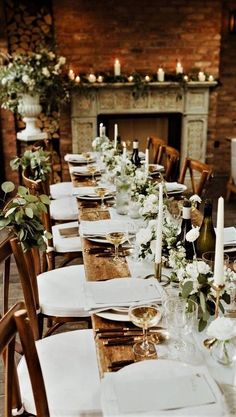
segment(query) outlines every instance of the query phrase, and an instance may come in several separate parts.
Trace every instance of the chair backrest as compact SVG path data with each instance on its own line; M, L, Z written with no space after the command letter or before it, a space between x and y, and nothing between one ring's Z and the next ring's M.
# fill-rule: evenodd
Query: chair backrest
M41 368L36 348L33 334L31 329L30 322L25 309L24 303L21 302L16 304L4 315L0 321L0 353L3 357L5 373L5 393L4 417L12 417L12 410L20 412L23 411L23 406L20 393L19 382L17 374L17 369L15 363L15 343L17 332L19 334L29 374L37 413L37 417L49 417L49 412L45 387Z
M29 173L26 169L22 174L22 176L23 184L29 189L31 194L36 195L45 194L49 195L48 190L48 181L44 182L40 180L34 180L29 177ZM46 256L47 266L46 266L44 261L45 259L43 254L43 271L47 269L51 270L55 268L55 255L54 250L50 250L46 252ZM47 207L47 211L42 213L42 221L45 231L49 232L52 236L52 224L50 214L50 209L48 204ZM52 238L49 238L47 243L49 248L53 248L54 247Z
M178 176L178 172L179 164L180 154L178 150L170 146L165 145L161 145L163 146L160 146L158 154L157 163L163 165L165 168L165 172L164 176L167 181L175 181Z
M36 249L30 250L23 252L21 245L16 237L13 237L10 241L11 246L12 250L16 263L19 274L20 279L27 311L30 318L32 329L34 336L35 340L39 339L42 333L42 329L40 329L40 307L38 291L37 278L38 271L37 268L39 256L39 251Z
M152 137L148 137L146 143L146 148L149 149L150 153L151 153L150 157L150 161L154 164L158 163L157 162L158 155L159 149L161 145L165 145L165 140L161 139L160 138L155 136L150 136Z
M200 196L202 196L204 189L205 188L207 183L212 176L213 174L213 170L211 166L207 164L197 160L187 157L184 161L182 168L180 173L179 180L180 183L184 183L186 179L186 174L189 173L191 182L191 188L192 186L191 192Z

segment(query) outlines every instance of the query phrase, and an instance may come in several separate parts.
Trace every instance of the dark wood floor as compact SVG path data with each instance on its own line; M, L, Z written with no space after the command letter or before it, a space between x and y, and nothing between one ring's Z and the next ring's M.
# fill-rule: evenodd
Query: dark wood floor
M227 178L223 177L215 177L212 181L206 193L205 198L212 198L213 202L213 221L216 225L217 201L220 196L225 197L226 193L226 188ZM14 261L12 261L11 270L10 294L9 301L9 306L13 305L17 301L23 299L21 287L20 285L16 268ZM236 226L236 194L232 194L229 203L225 202L225 227L230 226ZM0 417L3 417L3 378L2 365L0 362ZM0 312L2 312L2 271L0 265ZM202 207L199 208L202 209Z

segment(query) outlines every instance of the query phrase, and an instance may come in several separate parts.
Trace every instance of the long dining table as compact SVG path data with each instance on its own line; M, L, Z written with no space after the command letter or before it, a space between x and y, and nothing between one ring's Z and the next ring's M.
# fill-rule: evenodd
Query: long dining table
M98 365L101 378L108 372L114 372L136 361L133 350L133 345L142 335L141 328L140 330L129 321L120 321L108 320L96 314L92 314L92 324L96 348ZM133 276L125 255L123 263L114 263L112 256L102 256L95 250L101 245L85 238L81 234L83 257L86 279L89 281L101 281L101 282L115 278L124 278ZM94 221L110 219L110 208L113 204L108 200L106 201L107 209L101 210L99 201L93 201L83 200L78 198L79 221ZM161 324L153 330L152 338L154 337L157 348L156 358L158 358L159 346L164 345L168 339L169 335L167 329ZM231 407L236 410L236 406L234 398L235 390L231 392L228 387L230 386L228 381L231 377L227 376L227 370L226 375L226 382L221 384L221 388L226 396L228 396ZM92 186L93 184L90 177L81 177L71 174L71 177L74 187ZM193 209L192 214L192 221L196 225L201 223L202 215L197 209ZM216 371L212 368L214 377L216 377L218 370L225 378L225 372L222 372L217 364ZM209 356L209 351L204 352L205 357Z

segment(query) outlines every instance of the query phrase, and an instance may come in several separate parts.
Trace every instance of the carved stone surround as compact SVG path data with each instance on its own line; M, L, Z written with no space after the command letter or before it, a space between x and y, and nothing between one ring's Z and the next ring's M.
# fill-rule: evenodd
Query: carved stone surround
M91 148L91 142L97 135L97 116L100 114L124 114L177 113L182 113L181 146L181 160L188 156L205 162L207 135L209 96L209 88L215 86L217 82L188 82L186 89L182 90L177 83L151 83L147 94L142 97L135 99L132 94L132 86L129 84L108 84L94 85L92 89L85 92L80 92L73 95L72 102L72 134L73 152L76 153L86 151Z

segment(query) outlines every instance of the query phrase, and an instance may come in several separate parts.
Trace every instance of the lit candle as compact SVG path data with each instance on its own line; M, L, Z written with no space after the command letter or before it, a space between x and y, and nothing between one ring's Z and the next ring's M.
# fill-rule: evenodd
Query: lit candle
M116 124L114 124L114 146L115 150L117 146L117 142L118 130L118 125Z
M126 158L126 142L123 142L123 159L125 162Z
M184 81L186 81L187 83L188 79L188 75L185 75L184 77Z
M145 81L148 82L150 82L150 76L148 75L145 76Z
M90 73L88 77L88 81L91 83L97 82L96 81L96 76L92 73Z
M104 82L103 81L103 76L99 75L97 78L97 81L100 83Z
M100 123L99 128L99 136L102 137L103 129L103 123Z
M213 75L209 75L208 81L211 82L215 81L214 80L214 79Z
M145 168L147 174L149 171L149 149L147 148L145 152Z
M204 72L200 71L198 74L198 79L200 82L204 82L206 79L206 74L205 76Z
M162 246L162 234L163 214L163 184L160 183L159 186L159 194L158 217L157 221L156 238L156 244L155 259L155 263L159 264L160 262L161 264Z
M216 235L215 253L214 272L214 283L216 286L225 284L224 283L224 200L222 196L218 200L217 216Z
M116 59L114 65L114 75L116 76L120 76L121 74L121 67L120 63L118 59Z
M183 67L181 63L181 62L178 61L176 65L176 74L182 74L183 72Z
M164 74L165 76L164 70L160 67L157 72L157 78L159 82L163 82L164 80Z
M75 78L75 74L73 70L71 68L68 73L69 78L73 81Z
M78 74L75 79L76 84L77 83L80 83L80 76Z
M128 78L129 83L130 82L133 82L133 76L131 74Z

